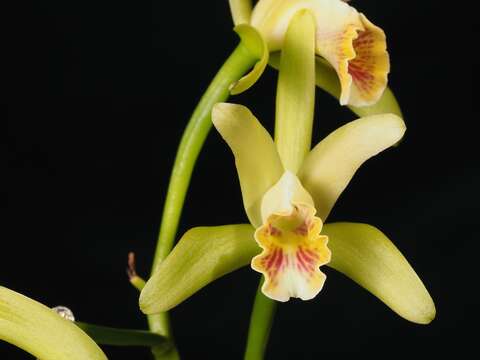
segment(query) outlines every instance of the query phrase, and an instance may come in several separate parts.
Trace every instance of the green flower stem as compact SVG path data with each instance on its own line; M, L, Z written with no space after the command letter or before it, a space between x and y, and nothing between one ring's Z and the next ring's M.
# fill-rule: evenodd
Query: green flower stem
M308 10L301 10L295 14L288 27L283 46L280 63L276 100L275 140L284 168L296 173L311 148L312 131L314 112L315 86L315 25L314 18ZM245 356L245 360L258 360L263 358L271 328L276 306L276 302L264 296L261 290L262 284L261 280L256 296L252 313Z
M169 254L172 247L184 201L194 166L204 142L212 126L211 117L211 111L214 104L227 100L229 96L229 87L246 73L259 58L252 56L245 46L241 42L223 65L200 100L186 128L181 140L177 153L171 176L164 208L159 237L152 270Z
M259 360L263 359L270 332L272 326L276 308L276 302L263 295L261 288L263 284L263 280L261 280L256 295L252 312L245 355L244 360Z
M225 101L229 96L229 88L231 84L239 80L254 64L259 58L253 55L241 42L220 69L198 104L185 130L180 143L172 171L163 213L158 241L152 268L152 274L158 265L163 261L172 249L181 213L195 163L206 138L212 126L211 119L211 111L214 103ZM171 335L168 312L148 316L150 330L168 338Z
M123 329L100 326L81 322L75 322L75 324L91 337L96 343L104 345L123 346L145 346L149 347L163 345L169 341L167 338L151 332L142 330Z

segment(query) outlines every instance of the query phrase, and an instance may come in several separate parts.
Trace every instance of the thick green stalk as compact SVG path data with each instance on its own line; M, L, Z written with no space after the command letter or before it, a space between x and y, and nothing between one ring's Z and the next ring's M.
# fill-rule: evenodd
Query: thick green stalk
M261 280L256 295L253 309L251 317L248 338L244 360L259 360L263 359L274 317L276 308L276 302L263 295L261 288L263 284L263 280Z
M312 14L307 10L301 10L292 18L287 31L281 55L277 91L275 129L275 142L285 169L296 173L310 150L314 112L315 86L315 55L314 51L315 41L315 24ZM245 360L259 360L263 358L271 328L276 306L276 302L264 296L261 290L262 284L261 280L256 296L252 313L245 355Z
M211 119L211 111L214 104L226 100L229 96L229 89L230 85L240 79L258 59L241 43L240 43L220 69L201 99L193 113L181 139L172 171L164 207L159 236L153 262L152 273L154 272L157 265L163 261L172 249L187 190L189 185L194 166L205 140L212 126ZM163 336L167 337L171 336L168 313L162 313L148 316L150 330ZM176 357L166 357L158 352L157 359L174 358Z

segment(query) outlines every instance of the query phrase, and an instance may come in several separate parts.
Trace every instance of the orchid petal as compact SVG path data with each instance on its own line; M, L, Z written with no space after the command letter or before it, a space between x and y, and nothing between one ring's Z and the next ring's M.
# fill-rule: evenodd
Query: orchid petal
M235 25L243 24L244 23L249 24L252 10L252 0L229 0L229 5L233 20Z
M40 359L57 360L103 360L107 358L102 351L93 340L72 322L63 318L51 309L25 296L4 287L0 286L0 339L15 345Z
M370 225L357 223L333 223L324 225L322 233L329 237L329 246L332 252L332 259L328 265L349 277L377 297L400 316L410 321L421 324L428 324L435 318L436 310L432 299L424 285L406 259L390 240L379 230Z
M316 53L328 61L336 71L341 85L340 103L344 105L365 106L374 104L381 96L387 84L387 76L389 72L389 58L386 48L386 39L383 30L373 24L362 14L344 2L336 0L259 0L252 13L251 24L261 32L271 52L282 49L286 29L291 19L296 12L303 9L310 9L316 18Z
M214 106L212 113L212 120L216 128L230 147L234 155L242 193L244 206L250 222L257 228L262 222L260 210L262 198L266 191L276 183L283 173L283 168L275 145L269 134L249 110L244 106L226 103L219 103Z
M367 106L357 107L351 105L347 105L348 108L357 115L361 117L386 113L392 113L398 116L402 117L402 112L394 94L390 88L387 86L379 100L375 104ZM337 75L334 69L323 59L317 58L315 62L315 81L317 86L336 98L339 99L341 91L340 83ZM280 63L280 52L270 54L269 63L274 69L279 69Z
M229 89L232 95L240 94L250 88L260 77L263 73L268 63L269 55L268 47L264 41L262 35L252 26L245 24L240 24L235 27L234 30L241 38L241 42L240 46L244 46L249 52L259 59L250 72L231 85Z
M254 230L251 225L233 225L210 227L202 227L194 228L186 232L170 254L158 267L155 273L147 282L140 296L140 309L147 314L153 314L169 310L212 281L249 263L254 255L259 253L260 249L254 240Z
M324 222L333 206L359 167L368 159L398 142L402 137L406 129L403 120L394 114L382 114L362 118L351 122L337 129L318 144L309 154L299 172L298 176L303 185L314 199L318 214Z

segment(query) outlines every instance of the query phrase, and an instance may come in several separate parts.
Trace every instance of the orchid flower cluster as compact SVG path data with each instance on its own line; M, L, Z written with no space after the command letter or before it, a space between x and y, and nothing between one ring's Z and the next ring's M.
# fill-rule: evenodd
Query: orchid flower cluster
M229 0L240 43L219 71L194 112L181 141L168 190L152 274L146 282L136 274L131 263L129 280L140 292L139 304L141 311L148 315L150 331L120 330L73 322L60 317L50 309L9 289L0 288L0 338L44 359L106 359L97 343L106 338L118 345L122 342L151 346L155 359L176 359L180 356L173 341L167 312L214 280L246 265L262 275L252 314L245 359L258 359L263 357L273 311L277 303L296 298L307 300L320 296L326 277L320 267L326 265L344 274L376 296L400 316L415 323L428 324L435 318L435 306L426 288L406 259L385 234L373 226L360 223L327 223L328 215L357 170L365 161L399 142L407 130L398 103L386 83L390 66L385 32L347 3L340 0L259 0L253 9L250 0ZM194 228L186 232L174 247L177 227L194 164L208 132L213 125L233 153L248 223ZM229 96L248 90L259 78L268 64L279 70L276 98L275 130L273 138L246 106L225 102ZM342 126L312 147L312 135L316 86L324 90L361 117ZM47 327L53 330L46 336L43 330Z

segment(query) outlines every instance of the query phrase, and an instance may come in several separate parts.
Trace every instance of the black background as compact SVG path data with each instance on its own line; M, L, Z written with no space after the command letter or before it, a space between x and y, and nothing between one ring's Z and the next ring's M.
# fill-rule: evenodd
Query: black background
M137 306L137 292L129 285L125 273L127 251L136 251L139 273L148 274L170 170L179 138L190 114L204 89L237 42L226 1L42 1L34 3L16 2L16 8L3 13L9 20L2 37L1 117L8 122L5 150L7 207L1 251L0 283L50 306L61 304L71 307L79 320L120 327L145 328L145 321ZM388 234L417 270L437 304L437 317L430 326L415 325L398 317L382 303L347 278L327 268L329 278L321 295L311 302L292 301L279 307L267 352L267 359L318 358L324 353L356 351L389 355L395 352L466 350L474 337L469 328L477 306L478 218L478 152L473 129L479 114L473 111L474 53L478 40L465 2L449 4L445 9L442 1L387 1L359 0L352 3L387 32L392 69L389 83L401 103L408 129L402 146L382 153L361 168L336 205L329 221L354 221L374 224ZM172 311L174 333L184 359L241 358L258 275L246 267L206 287ZM181 224L180 233L193 226L246 222L231 154L216 132L211 132L196 167ZM229 101L245 104L271 129L273 124L276 72L270 69L250 91ZM355 116L327 95L318 90L314 137L316 141ZM110 359L150 359L147 348L104 348ZM0 342L0 359L27 359L26 353Z

